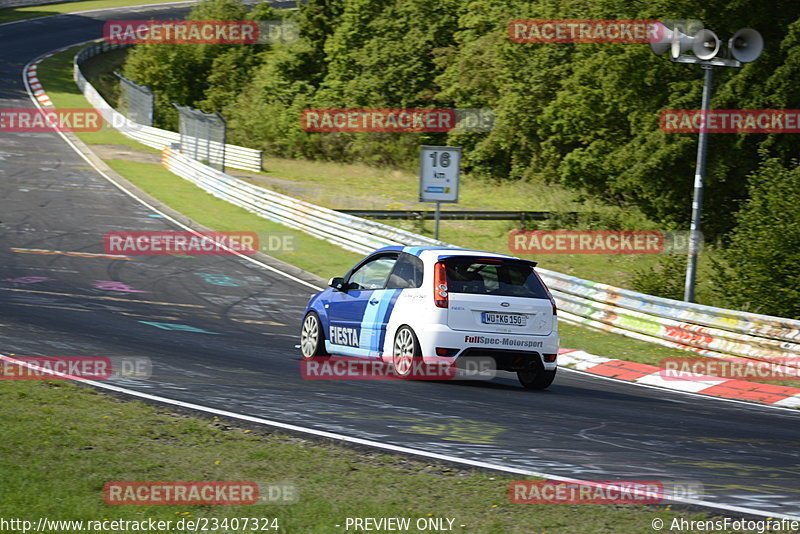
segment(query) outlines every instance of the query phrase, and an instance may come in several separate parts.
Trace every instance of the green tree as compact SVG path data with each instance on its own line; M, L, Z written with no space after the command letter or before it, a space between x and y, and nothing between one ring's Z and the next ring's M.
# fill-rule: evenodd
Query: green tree
M260 55L268 45L200 44L167 44L154 43L135 46L129 54L122 72L125 76L152 89L155 93L156 114L155 126L177 130L177 113L171 103L204 108L204 111L213 111L231 101L250 77L249 71L260 62ZM235 0L207 0L196 5L190 12L187 20L243 20L249 15L244 6Z
M419 144L452 144L464 147L464 171L496 179L554 181L604 200L634 206L664 225L686 227L689 220L697 141L697 134L668 134L658 128L661 110L699 108L703 74L696 66L675 64L651 54L647 44L525 44L510 41L507 24L514 19L698 19L725 39L742 26L753 26L764 34L765 49L761 59L740 69L715 68L713 108L800 108L800 7L795 0L755 3L750 0L655 0L645 3L610 0L587 2L572 0L446 0L434 3L418 0L310 0L301 4L295 18L300 30L299 41L259 50L255 47L156 45L136 47L124 73L156 90L162 125L169 122L170 102L200 106L206 111L221 110L229 121L229 138L237 143L257 147L275 155L412 167ZM300 128L299 115L310 107L452 107L490 107L498 117L493 131L448 134L307 133ZM710 136L703 229L708 241L725 235L734 225L734 214L748 194L748 179L759 163L758 150L765 147L785 165L800 154L793 137L785 134L717 134ZM243 17L244 7L232 0L206 1L193 11L192 18ZM261 3L249 16L272 17L272 10Z
M715 283L728 305L739 309L791 318L800 319L800 221L800 163L793 161L788 168L783 165L778 157L765 160L751 177L748 197L735 217L736 225L722 252L724 261L715 263Z

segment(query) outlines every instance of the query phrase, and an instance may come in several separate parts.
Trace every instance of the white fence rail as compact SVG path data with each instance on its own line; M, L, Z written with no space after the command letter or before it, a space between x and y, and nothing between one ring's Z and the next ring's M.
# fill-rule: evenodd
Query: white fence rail
M540 273L558 301L560 313L576 322L667 346L690 350L704 355L722 357L731 355L756 359L792 358L786 363L794 368L800 366L800 321L717 308L656 297L585 280L540 268Z
M160 150L169 145L180 142L180 134L178 133L140 124L130 120L107 103L100 94L86 79L82 73L80 67L83 62L96 55L112 50L125 47L127 45L118 45L101 42L88 46L76 54L73 63L73 70L74 80L86 98L103 116L105 120L121 133L147 146ZM254 149L228 144L225 147L225 166L255 172L261 171L262 161L262 152Z
M660 298L589 281L543 269L538 269L557 301L561 317L570 321L620 333L627 336L716 357L736 356L757 359L800 358L800 321L723 309ZM264 189L215 170L168 147L163 152L163 163L168 169L214 195L268 219L302 231L354 252L364 254L385 245L450 246L446 243L376 222L341 213Z
M365 254L383 246L394 245L448 246L446 243L421 236L404 230L318 206L259 187L211 168L167 146L163 151L162 164L172 172L190 181L211 194L265 218L302 231L356 253Z

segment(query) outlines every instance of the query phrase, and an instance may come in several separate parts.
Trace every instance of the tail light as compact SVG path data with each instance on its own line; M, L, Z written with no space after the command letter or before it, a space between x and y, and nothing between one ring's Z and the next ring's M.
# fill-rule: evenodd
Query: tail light
M436 307L443 308L448 308L448 289L445 263L437 262L434 266L434 300Z
M547 296L551 303L553 316L557 316L557 307L556 303L552 294L542 279L536 271L533 268L532 271L545 289L547 294Z
M552 295L549 290L548 290L547 294L552 306L552 313L555 317L557 314L557 306L553 296Z

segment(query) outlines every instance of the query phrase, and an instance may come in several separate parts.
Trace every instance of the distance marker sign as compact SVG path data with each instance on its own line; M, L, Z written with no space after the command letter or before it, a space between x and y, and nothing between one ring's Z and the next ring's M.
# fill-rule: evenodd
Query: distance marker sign
M453 203L458 202L458 194L461 148L456 147L422 146L420 152L420 183L419 198L420 202L446 202Z

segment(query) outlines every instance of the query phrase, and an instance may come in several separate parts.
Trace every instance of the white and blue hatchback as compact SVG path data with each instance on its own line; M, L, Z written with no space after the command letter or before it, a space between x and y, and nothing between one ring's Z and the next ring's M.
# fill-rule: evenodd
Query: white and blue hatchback
M334 354L379 359L394 366L394 371L401 376L408 375L415 359L432 360L452 359L454 364L461 358L478 357L491 358L498 370L517 372L520 383L526 388L543 389L551 385L556 373L559 342L555 301L534 268L537 263L500 254L457 248L413 247L393 246L380 249L365 257L343 277L330 279L328 288L310 298L301 329L301 349L303 357L307 359Z

